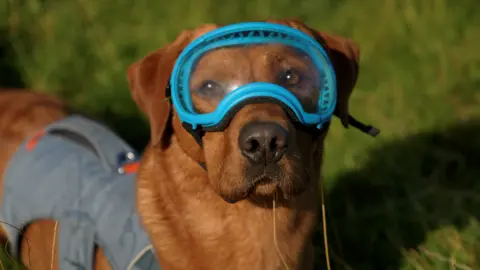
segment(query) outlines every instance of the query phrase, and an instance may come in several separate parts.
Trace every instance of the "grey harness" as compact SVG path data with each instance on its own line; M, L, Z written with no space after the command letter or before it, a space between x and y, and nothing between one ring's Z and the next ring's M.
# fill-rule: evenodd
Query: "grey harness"
M94 249L96 245L102 248L113 269L126 270L156 270L160 268L151 243L141 224L136 210L135 173L129 173L123 169L137 161L137 156L133 149L106 127L83 117L74 115L48 126L41 135L26 142L19 148L11 160L3 177L4 191L0 211L0 220L4 222L3 226L11 241L13 254L18 255L21 233L17 228L24 228L31 222L41 219L53 219L58 221L57 235L59 268L63 270L74 269L93 269Z

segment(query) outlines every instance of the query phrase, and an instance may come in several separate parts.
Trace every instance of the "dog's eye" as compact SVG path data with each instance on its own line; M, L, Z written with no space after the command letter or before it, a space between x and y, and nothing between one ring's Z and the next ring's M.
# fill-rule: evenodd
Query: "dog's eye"
M218 83L212 80L208 80L206 81L205 81L196 89L200 94L208 96L222 95L224 94L224 90L221 84Z
M297 85L301 83L302 79L301 73L296 70L292 69L288 69L279 74L278 81L282 86L288 87L292 87Z

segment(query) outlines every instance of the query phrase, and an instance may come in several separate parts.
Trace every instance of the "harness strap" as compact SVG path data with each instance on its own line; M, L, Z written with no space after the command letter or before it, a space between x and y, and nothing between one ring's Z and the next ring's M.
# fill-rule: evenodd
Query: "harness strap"
M137 255L137 256L129 265L127 269L128 270L147 270L145 269L154 270L161 270L157 259L156 259L152 245L149 245Z
M93 226L81 222L75 224L67 218L59 220L58 249L58 259L59 269L66 270L93 270L95 245L95 231Z
M134 173L138 167L138 156L132 148L125 142L105 127L97 123L82 116L77 115L73 115L48 127L44 132L50 135L59 137L77 144L87 149L97 156L102 165L107 172L123 174ZM95 223L86 216L74 211L73 212L63 213L62 217L58 219L59 228L58 241L59 245L58 250L58 255L59 269L76 269L89 270L93 269L95 252L96 230ZM81 209L81 204L86 202L76 201L71 207ZM80 187L71 187L75 189L80 190Z
M102 163L103 167L108 171L116 171L123 173L119 170L123 162L128 161L135 161L139 158L134 149L112 132L103 126L80 115L72 115L66 119L57 123L52 124L46 131L48 133L55 136L60 136L79 144L87 148L97 155Z

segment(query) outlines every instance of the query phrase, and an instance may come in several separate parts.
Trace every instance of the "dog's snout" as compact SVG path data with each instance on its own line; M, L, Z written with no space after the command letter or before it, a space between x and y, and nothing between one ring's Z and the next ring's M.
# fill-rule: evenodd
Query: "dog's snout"
M240 130L239 141L240 152L253 164L270 164L278 162L282 157L287 147L287 142L288 132L280 125L273 122L253 122L246 125Z

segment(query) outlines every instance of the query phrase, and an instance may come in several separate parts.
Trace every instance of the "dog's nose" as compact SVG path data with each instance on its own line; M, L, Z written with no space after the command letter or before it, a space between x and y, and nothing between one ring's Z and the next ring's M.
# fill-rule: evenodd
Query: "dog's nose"
M271 122L251 122L246 125L240 130L239 141L239 146L242 154L253 164L270 164L278 162L286 151L288 133L281 125Z

